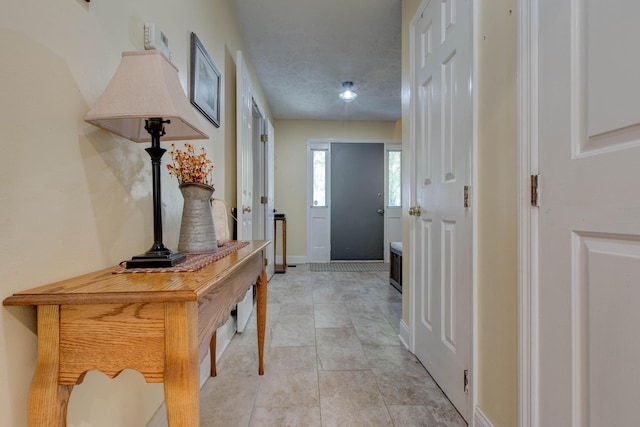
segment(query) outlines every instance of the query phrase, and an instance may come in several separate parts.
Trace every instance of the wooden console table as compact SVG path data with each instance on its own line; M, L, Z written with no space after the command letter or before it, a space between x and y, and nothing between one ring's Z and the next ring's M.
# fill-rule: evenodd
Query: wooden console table
M113 378L126 368L139 371L148 382L164 382L165 403L169 425L175 427L199 427L199 364L211 348L212 356L212 375L215 375L215 330L226 322L234 305L242 299L251 285L257 284L257 315L259 362L259 375L263 374L263 356L266 316L267 280L264 265L264 250L269 241L252 241L249 245L194 272L182 273L135 273L113 274L112 268L17 293L3 301L3 305L37 305L38 358L28 397L28 426L65 426L67 405L73 386L81 383L87 371L98 370Z

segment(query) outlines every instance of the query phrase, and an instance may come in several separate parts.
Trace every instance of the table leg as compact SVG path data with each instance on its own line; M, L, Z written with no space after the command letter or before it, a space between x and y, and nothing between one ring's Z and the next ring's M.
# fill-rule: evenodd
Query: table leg
M165 360L164 389L168 423L170 427L199 427L199 371L197 334L198 330L197 317L197 302L165 302Z
M58 384L60 355L59 350L59 305L39 305L37 317L38 339L38 354L37 363L31 384L28 397L28 427L42 426L61 427L66 426L66 420L67 406L72 386L62 386Z
M258 341L259 363L259 375L264 375L264 366L263 362L266 321L267 297L267 277L265 268L263 266L261 275L258 279L257 284L257 331Z
M217 334L217 330L215 330L210 341L210 356L211 360L210 365L210 376L213 377L217 376L216 361L216 354Z

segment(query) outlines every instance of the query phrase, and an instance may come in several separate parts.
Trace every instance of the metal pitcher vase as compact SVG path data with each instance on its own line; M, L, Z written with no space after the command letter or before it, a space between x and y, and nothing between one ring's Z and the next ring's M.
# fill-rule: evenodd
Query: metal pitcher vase
M214 252L218 249L210 201L214 188L208 185L199 183L184 183L179 186L184 199L183 211L178 246L178 250L185 253L191 253Z

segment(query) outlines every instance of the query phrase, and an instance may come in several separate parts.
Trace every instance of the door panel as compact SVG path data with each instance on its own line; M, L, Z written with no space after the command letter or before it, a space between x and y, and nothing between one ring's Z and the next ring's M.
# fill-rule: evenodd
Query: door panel
M329 263L329 258L328 241L327 237L329 228L328 207L321 207L312 210L312 214L309 220L310 232L311 239L310 244L310 251L309 262Z
M419 273L417 283L420 288L420 297L417 301L419 304L419 309L415 312L419 315L420 323L419 328L433 333L433 314L434 310L433 295L433 283L432 279L434 263L433 262L433 252L431 247L432 241L431 237L432 225L432 221L427 219L419 221L420 233L419 239L421 260L420 258L421 268L418 269Z
M640 313L637 309L637 303L640 299L640 288L637 281L640 276L640 240L627 240L620 236L609 236L597 234L580 235L576 233L573 237L574 263L581 266L584 273L578 275L572 303L576 308L576 325L573 334L588 333L588 339L583 340L579 354L574 362L583 367L577 380L581 384L582 406L588 410L586 416L591 426L617 425L621 426L637 424L637 404L638 400L637 383L639 379L637 365L640 358L640 347L634 339L629 339L618 333L630 329L629 325L640 325ZM615 272L616 281L612 281L611 272Z
M635 54L637 38L640 34L636 21L640 10L640 3L620 0L607 1L581 0L566 2L543 0L539 2L539 94L538 118L540 190L538 268L536 326L538 342L537 359L539 425L594 426L610 425L629 426L637 424L637 403L640 399L636 385L640 380L640 341L635 339L640 318L636 303L640 300L640 205L636 185L640 177L640 113L637 77L640 67L640 58Z
M442 260L441 273L441 331L442 343L449 348L450 351L455 354L457 341L455 328L456 324L456 302L455 287L456 281L455 260L457 252L455 230L456 232L456 224L452 221L441 221L441 256Z
M384 143L332 143L331 151L331 260L383 260L384 224Z
M415 163L412 172L412 206L421 206L421 213L413 217L411 224L411 287L413 294L413 345L415 353L465 419L470 420L470 396L465 387L465 373L471 366L472 216L470 208L464 206L464 187L471 184L471 144L473 136L473 108L471 92L472 54L472 26L471 1L430 1L417 14L412 24L412 93L416 94L412 110L412 157Z

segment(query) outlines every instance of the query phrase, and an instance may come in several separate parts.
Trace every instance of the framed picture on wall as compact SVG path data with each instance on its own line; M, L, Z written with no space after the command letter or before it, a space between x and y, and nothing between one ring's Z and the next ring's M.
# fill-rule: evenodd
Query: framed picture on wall
M215 126L220 127L220 101L221 75L206 51L196 34L192 32L191 37L190 102Z

